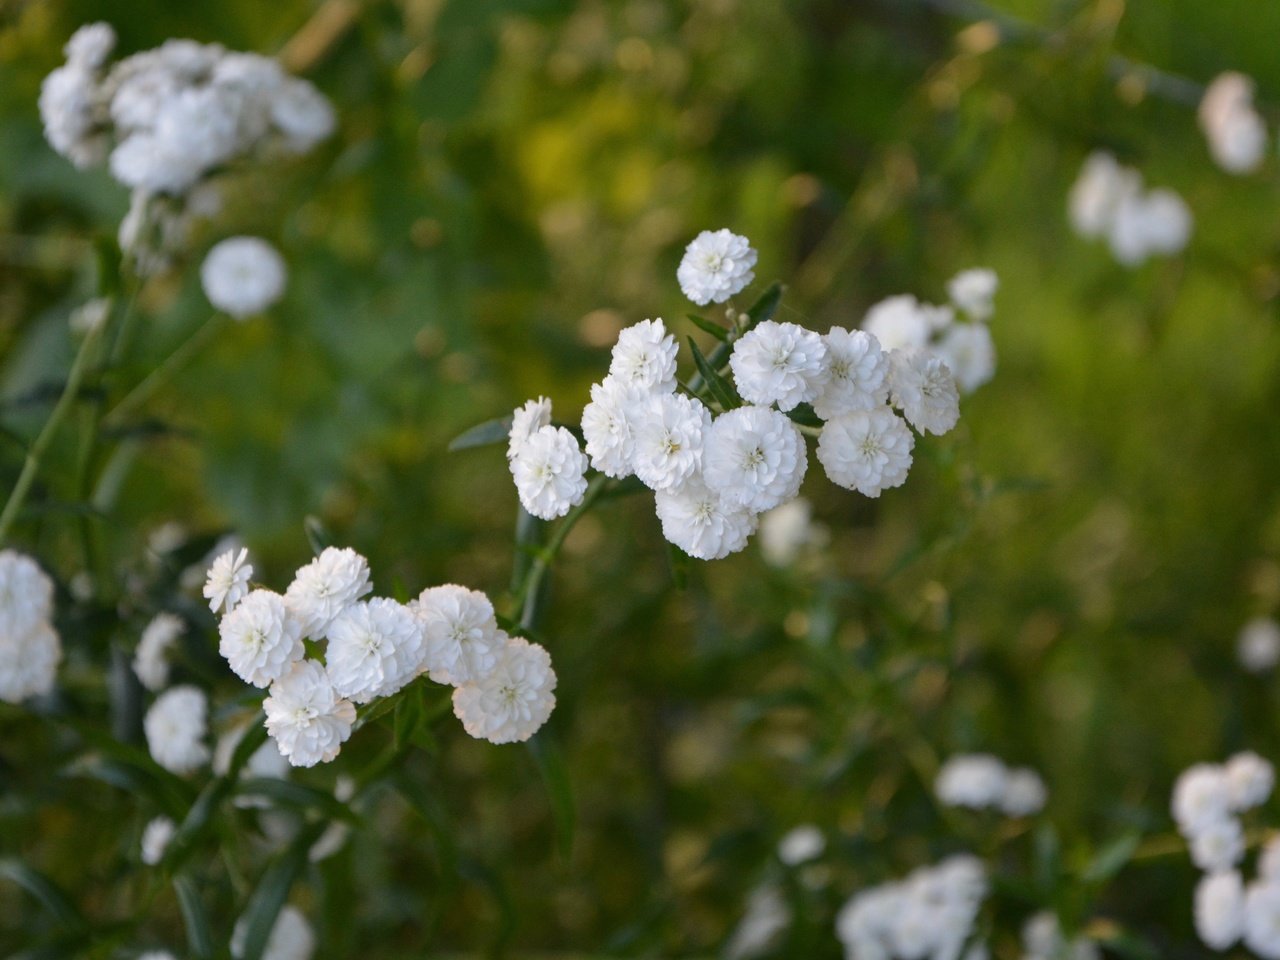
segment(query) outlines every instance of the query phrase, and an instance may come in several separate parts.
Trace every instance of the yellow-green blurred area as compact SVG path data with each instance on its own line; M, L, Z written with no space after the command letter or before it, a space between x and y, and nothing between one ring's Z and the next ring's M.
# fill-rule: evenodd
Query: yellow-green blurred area
M198 263L213 241L244 232L271 238L289 261L288 294L270 314L228 327L147 409L110 464L113 492L95 523L121 582L146 565L149 534L175 520L194 538L234 530L252 547L261 580L281 589L308 556L307 515L369 557L380 593L458 581L506 602L517 501L501 446L448 453L450 438L543 393L574 423L621 327L654 316L702 343L674 277L683 246L700 230L730 226L761 251L756 281L738 307L776 278L788 285L779 320L854 327L875 300L904 291L941 303L947 278L971 265L998 271L996 378L964 402L959 430L920 441L908 484L873 501L830 485L814 460L804 489L831 543L786 571L765 565L757 549L691 570L679 590L648 494L607 502L577 526L555 570L542 632L560 679L548 736L563 756L577 817L569 851L560 851L553 802L528 749L472 741L447 714L406 769L433 802L434 830L387 789L344 852L305 873L293 896L320 931L319 957L403 958L485 950L694 957L718 952L786 829L812 821L828 834L823 893L796 892L801 911L772 956L838 957L831 912L849 894L959 848L979 848L991 830L957 833L929 801L927 777L948 753L982 749L1043 772L1067 868L1128 829L1168 834L1167 791L1181 768L1246 746L1280 760L1272 679L1243 674L1233 652L1239 625L1279 606L1280 196L1275 149L1260 173L1234 178L1213 165L1195 118L1196 90L1226 68L1253 75L1265 117L1280 120L1280 5L1252 0L1006 0L989 9L956 0L397 0L221 0L217 3L0 1L0 398L0 475L6 487L74 351L67 316L95 292L95 240L113 237L129 197L104 171L78 172L44 143L36 105L40 82L80 23L109 20L126 55L177 36L282 56L336 104L339 132L302 162L233 175L223 212L173 270L140 289L140 334L119 381L137 381L207 318ZM137 835L151 812L118 791L65 779L46 761L66 745L37 719L7 709L0 738L0 851L25 857L76 893L88 914L109 919L138 901ZM1196 229L1185 253L1128 270L1068 227L1065 197L1088 151L1103 147L1188 200ZM1199 955L1191 930L1192 869L1182 854L1134 862L1094 905L1171 957ZM75 418L56 442L14 541L67 581L82 565ZM179 669L229 700L244 691L217 663L211 618ZM0 884L0 945L20 946L46 923L14 888ZM137 944L181 947L183 920L167 887L137 927ZM210 867L201 881L219 930L229 929L246 889ZM89 688L106 655L68 631L63 683ZM353 738L339 763L372 757L384 743L373 728ZM1001 913L995 955L1014 956L1017 908ZM149 614L133 608L115 640L128 650ZM336 771L322 766L295 779L330 790ZM1008 857L1031 859L1030 832L1011 840ZM244 846L258 828L249 811L237 811Z

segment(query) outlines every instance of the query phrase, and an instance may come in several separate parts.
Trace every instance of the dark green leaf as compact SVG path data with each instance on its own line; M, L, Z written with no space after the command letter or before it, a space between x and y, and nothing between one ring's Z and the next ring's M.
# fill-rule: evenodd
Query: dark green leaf
M688 319L698 328L711 335L722 342L727 342L729 335L729 330L722 326L706 319L692 314L687 314Z
M186 931L191 956L197 960L210 960L215 953L207 915L194 882L190 877L184 875L174 876L173 884L179 903Z
M1056 830L1051 824L1043 823L1038 826L1034 835L1035 865L1035 875L1042 894L1047 897L1052 896L1056 889L1061 870L1061 860L1060 843Z
M171 871L177 871L201 842L211 837L216 824L213 817L218 807L231 790L232 781L225 777L219 777L205 786L179 825L165 851L163 863Z
M746 312L748 319L742 332L744 333L753 328L760 323L772 318L782 298L783 288L780 283L774 282Z
M1122 835L1109 843L1098 852L1081 874L1081 879L1088 883L1101 884L1109 880L1127 864L1141 841L1141 835L1134 830Z
M276 920L298 875L307 862L309 850L326 828L326 823L318 822L307 826L264 872L242 915L245 932L244 942L239 956L241 960L260 960Z
M729 410L742 405L733 388L721 374L714 369L692 338L688 338L688 342L691 348L696 366L705 384L715 399L721 406L723 410Z
M466 449L503 443L508 440L512 422L512 418L508 416L487 421L470 428L450 442L447 449L451 452Z
M86 928L86 922L80 912L65 892L46 876L15 858L0 860L0 878L9 880L21 887L42 904L47 911L65 928L78 931Z
M527 745L550 796L558 841L558 847L561 857L566 861L571 857L576 819L576 812L566 763L558 746L545 729L527 741Z
M673 582L677 589L681 591L687 588L690 556L670 542L666 544L668 558Z
M335 819L354 824L359 819L349 805L340 801L331 793L279 778L252 778L241 781L235 789L236 796L259 797L272 801L272 805L294 809L305 813L314 811L329 819Z

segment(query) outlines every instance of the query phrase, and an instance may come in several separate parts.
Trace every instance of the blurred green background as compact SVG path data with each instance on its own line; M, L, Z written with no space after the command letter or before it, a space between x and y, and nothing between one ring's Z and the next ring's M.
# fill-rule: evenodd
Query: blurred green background
M195 264L217 238L249 231L276 241L291 265L287 299L269 316L230 328L146 412L172 431L126 443L118 499L102 530L123 577L157 527L176 519L195 537L235 529L255 551L262 581L282 585L309 554L302 518L312 514L370 559L380 591L457 581L501 597L510 573L516 499L500 447L448 454L450 438L543 392L574 421L620 327L652 315L691 335L674 272L684 245L702 228L732 227L761 251L755 293L776 277L789 285L780 319L855 326L870 303L900 291L941 302L947 277L976 264L998 270L996 379L965 402L959 431L921 442L909 484L873 502L831 486L814 465L804 491L833 537L825 552L779 572L756 550L695 569L686 590L676 590L649 497L611 502L576 528L556 572L544 631L560 680L550 734L563 752L578 815L570 855L558 853L552 804L527 750L472 741L448 718L406 771L434 800L440 828L428 831L393 794L378 798L354 845L310 873L295 897L321 931L321 957L393 958L487 949L690 956L719 951L787 828L814 821L831 839L822 894L794 892L803 912L775 955L838 957L830 909L852 891L977 841L944 828L920 779L937 759L960 749L988 750L1043 772L1068 863L1130 827L1167 834L1167 791L1182 767L1247 745L1275 759L1274 680L1243 675L1233 657L1239 624L1280 604L1280 449L1278 164L1238 179L1214 168L1183 89L1121 68L1120 55L1201 84L1228 67L1254 75L1268 120L1280 119L1280 5L1247 0L1005 0L1008 33L968 3L901 0L529 0L4 2L0 2L0 389L5 427L28 437L48 410L31 392L63 375L73 349L65 319L94 290L92 239L114 234L128 197L104 172L78 173L44 144L36 106L39 83L78 24L108 19L127 54L178 35L286 57L336 103L340 132L303 162L246 176L182 268L142 290L146 334L130 368L145 372L208 316ZM58 735L14 710L0 734L0 846L37 864L108 914L148 813L117 792L58 779L37 757L59 748ZM1196 227L1186 254L1127 271L1067 226L1064 199L1086 153L1102 146L1188 199ZM1170 956L1198 956L1189 921L1193 872L1182 856L1138 862L1097 903ZM22 544L69 578L78 554L58 469L76 456L68 430L21 529ZM14 890L0 885L0 946L39 926ZM146 924L152 941L182 942L177 905L161 897ZM210 677L211 634L192 640L191 675ZM70 677L102 666L67 633ZM5 443L0 477L16 477L19 448ZM321 767L297 779L327 787L335 772ZM374 731L343 753L374 753Z

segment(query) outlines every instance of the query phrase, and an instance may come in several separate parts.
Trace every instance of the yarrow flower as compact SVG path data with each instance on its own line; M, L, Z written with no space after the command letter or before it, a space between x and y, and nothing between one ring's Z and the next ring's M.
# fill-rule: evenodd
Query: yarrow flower
M241 236L222 240L210 250L201 267L201 280L206 296L214 306L238 320L263 312L275 304L284 293L287 271L284 260L272 245L257 237Z
M169 844L176 831L176 826L173 820L167 817L157 817L148 822L144 829L141 841L141 859L144 864L153 865L160 863Z
M0 701L19 703L29 697L47 694L52 690L62 655L61 640L51 621L53 609L53 583L35 561L24 555L8 549L0 551Z
M207 699L204 693L194 686L182 685L171 688L160 695L144 716L144 731L151 755L159 765L172 772L181 775L191 773L209 761L210 751L204 741L207 731Z
M275 740L281 752L293 766L306 767L332 760L350 735L357 714L352 703L337 694L323 665L313 660L302 660L292 664L289 672L272 684L269 695L263 702L268 732Z
M513 412L512 423L508 437L508 460L514 459L535 432L551 423L552 406L550 400L544 397L540 397L528 401Z
M947 290L952 304L975 320L984 321L990 318L994 310L993 303L994 296L998 288L998 277L994 271L986 268L971 268L958 273L947 283Z
M1192 222L1190 210L1177 194L1167 189L1146 190L1140 172L1119 164L1110 154L1098 151L1089 156L1069 196L1069 217L1077 233L1084 237L1106 237L1117 261L1126 266L1137 266L1154 254L1174 254L1184 248L1190 237Z
M285 595L285 601L290 613L301 626L303 636L318 639L326 636L329 626L345 608L371 592L372 588L367 560L351 548L327 547L312 561L298 570Z
M889 360L880 343L873 335L861 330L851 331L834 326L823 338L825 348L825 370L821 380L821 386L813 400L814 411L821 419L828 420L845 413L871 410L884 405L888 397Z
M711 427L711 414L701 402L680 394L659 394L650 397L644 406L638 410L633 425L635 474L640 480L655 491L678 487L701 469L704 436Z
M1228 71L1217 76L1206 90L1198 108L1198 120L1207 140L1213 160L1225 171L1236 174L1252 172L1261 165L1266 151L1267 131L1263 119L1254 106L1254 83L1252 79L1238 72Z
M677 271L678 282L686 297L696 304L722 303L743 290L753 281L757 255L746 237L737 235L725 228L715 231L703 231L688 245Z
M784 415L767 407L747 406L728 411L714 420L704 439L703 474L706 485L729 504L743 507L755 514L771 509L796 496L807 468L807 454L804 439L797 426Z
M545 723L554 708L556 679L549 656L543 647L518 637L507 637L499 632L505 644L493 668L483 676L457 687L453 695L454 712L469 735L498 744L527 740Z
M572 434L564 427L544 426L535 431L523 445L510 465L521 503L529 514L548 521L567 514L571 508L582 501L587 487L585 475L589 463Z
M590 458L592 467L610 477L622 478L633 474L634 444L632 419L638 415L650 394L639 387L629 385L611 375L590 388L591 402L584 408L581 423L585 444L585 451Z
M769 320L757 325L734 344L730 364L739 394L750 403L764 405L777 404L779 410L785 412L793 409L800 403L812 402L817 396L829 372L826 365L826 347L822 337L793 323L779 323Z
M1245 898L1241 874L1233 869L1203 876L1196 887L1194 898L1194 920L1197 934L1206 945L1215 950L1226 950L1237 942L1242 935L1245 919Z
M671 489L657 491L655 498L656 511L666 539L692 557L705 560L720 559L744 548L756 527L756 515L745 507L728 503L699 477L695 476Z
M292 612L286 598L267 590L252 591L222 619L219 625L219 650L237 676L254 686L265 688L288 673L293 663L305 656L303 624Z
M779 859L788 866L795 866L819 858L825 849L826 841L822 831L814 825L803 825L790 830L779 842L777 850Z
M873 305L867 312L861 328L875 338L884 351L910 350L926 347L934 332L949 326L953 318L951 308L934 306L922 303L909 293L889 297Z
M942 359L925 351L896 351L891 355L890 375L891 399L910 423L920 431L940 435L950 431L959 420L959 396L954 377Z
M870 411L845 414L827 421L822 428L817 449L817 457L830 480L840 486L860 492L869 497L878 497L883 490L902 485L912 464L913 436L904 422L886 406Z
M939 341L932 346L932 350L946 365L953 375L960 391L967 394L990 381L995 372L996 358L994 341L988 328L982 323L954 324L947 329Z
M759 519L761 551L766 562L776 567L786 567L795 561L806 548L821 548L829 538L829 532L825 526L815 523L812 518L812 505L806 498L799 497L763 513Z
M477 679L492 670L505 644L498 629L492 602L482 593L453 583L425 589L410 606L422 624L425 642L424 665L432 681L456 686Z
M1249 672L1260 673L1274 668L1280 661L1280 625L1273 619L1260 617L1248 621L1242 628L1237 639L1237 657L1242 666Z
M390 599L377 598L351 604L335 620L328 631L327 670L336 693L359 704L394 694L417 676L424 667L425 649L423 624L411 609Z
M673 337L667 333L662 318L639 322L621 332L612 352L609 376L622 384L652 393L669 393L675 389L675 381L677 346Z
M203 595L209 602L210 610L215 614L222 610L229 613L248 593L253 572L253 566L247 562L248 552L246 548L241 548L238 553L233 549L218 555L210 566L206 582L203 588Z
M154 692L164 687L169 676L168 651L185 629L184 621L172 613L162 612L154 617L143 631L135 653L133 669L143 686Z

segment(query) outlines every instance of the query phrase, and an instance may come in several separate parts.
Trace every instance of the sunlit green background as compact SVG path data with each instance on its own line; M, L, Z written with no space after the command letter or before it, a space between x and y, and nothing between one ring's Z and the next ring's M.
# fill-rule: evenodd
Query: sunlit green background
M1004 1L1005 33L969 3L904 0L529 0L0 2L0 421L30 437L73 350L65 319L95 288L93 238L113 235L128 197L104 172L78 173L42 141L37 90L76 25L106 18L129 53L179 35L286 57L336 103L340 132L302 163L238 178L227 214L207 228L183 268L141 291L146 331L126 373L137 378L209 315L194 266L217 238L250 231L275 240L291 265L287 298L271 315L229 328L146 413L167 431L123 446L120 494L100 526L118 576L145 565L148 534L175 519L194 536L238 530L277 587L311 554L302 522L310 514L370 558L380 591L457 581L502 597L510 575L516 500L500 447L447 453L450 438L543 392L574 421L620 327L652 315L693 334L673 272L685 243L702 228L732 227L761 251L755 293L774 277L789 284L781 319L853 326L877 298L907 291L936 302L957 270L980 264L999 271L997 378L965 403L960 430L921 442L910 483L875 502L832 487L814 466L804 491L833 535L828 550L788 571L770 569L755 550L695 570L679 592L647 496L609 503L578 526L557 569L544 632L560 679L549 735L565 755L577 816L568 856L559 850L551 800L527 749L474 742L447 716L405 772L436 804L431 830L388 790L344 853L308 873L293 895L321 932L319 957L390 958L506 949L683 957L718 952L787 828L814 821L830 836L825 893L795 893L802 912L776 956L838 957L830 912L848 893L983 839L943 824L920 782L940 756L978 748L1042 770L1069 866L1131 827L1168 834L1167 791L1180 768L1246 746L1280 759L1271 680L1242 674L1233 656L1239 624L1280 604L1280 464L1278 165L1235 179L1212 166L1189 98L1113 58L1122 55L1202 85L1225 68L1253 74L1269 121L1280 119L1280 6L1255 0ZM0 711L0 850L39 865L103 918L127 908L138 833L151 812L118 791L58 776L62 736L14 708ZM1086 153L1103 146L1188 199L1197 223L1187 252L1130 272L1067 227L1064 197ZM1191 867L1182 854L1135 861L1094 905L1171 957L1202 955L1190 930ZM80 562L64 468L75 458L75 430L67 430L19 531L21 543L66 579ZM0 947L24 947L47 923L15 889L0 884ZM138 945L182 946L179 910L168 893L151 905ZM212 619L187 650L186 674L240 692L213 658ZM104 654L65 629L69 684L103 668ZM228 929L240 898L211 865L204 879L216 920ZM21 448L1 439L0 478L16 477ZM344 750L344 762L381 746L373 729ZM147 617L138 609L117 639L127 647ZM1014 908L995 949L1013 957ZM323 767L297 779L328 788L335 771Z

